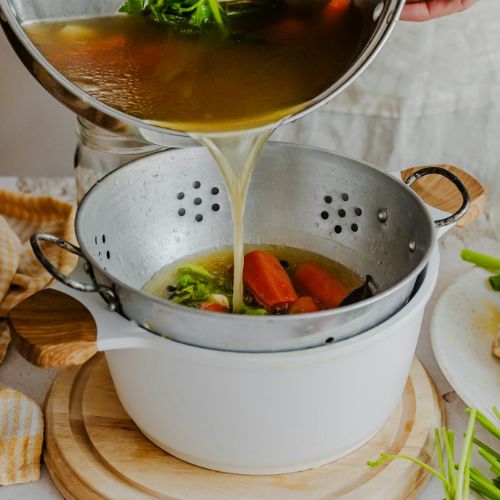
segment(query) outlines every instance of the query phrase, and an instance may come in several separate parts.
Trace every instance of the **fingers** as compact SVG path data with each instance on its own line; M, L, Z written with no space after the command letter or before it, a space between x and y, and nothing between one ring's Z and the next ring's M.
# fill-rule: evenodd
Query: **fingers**
M415 3L407 3L402 12L400 19L406 21L414 21L419 22L434 19L462 11L470 7L479 0L428 0L426 1L419 1Z

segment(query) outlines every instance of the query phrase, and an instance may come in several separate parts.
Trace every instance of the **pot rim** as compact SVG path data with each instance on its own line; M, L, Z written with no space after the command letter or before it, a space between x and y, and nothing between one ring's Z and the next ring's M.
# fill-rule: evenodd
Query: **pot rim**
M280 147L289 147L297 149L317 151L341 158L347 159L368 168L372 169L392 183L416 201L428 222L430 231L430 242L419 263L410 273L391 287L372 297L351 305L307 314L268 316L258 316L234 314L218 315L220 321L256 322L261 324L278 321L282 323L295 321L306 316L312 321L316 319L326 318L337 314L350 312L370 305L396 292L417 277L428 263L429 258L437 243L437 231L434 227L434 222L429 212L428 207L417 194L402 181L397 179L389 173L380 170L368 163L360 161L346 155L340 155L326 149L275 141L269 141L265 148ZM132 168L139 162L144 163L154 156L188 153L194 150L201 150L201 148L186 148L181 150L173 149L159 152L133 161L114 170L103 177L86 193L78 207L75 218L75 231L78 242L83 253L90 264L115 285L122 287L130 293L138 294L147 300L165 307L170 308L174 311L206 316L209 312L183 306L151 295L141 290L128 285L105 270L97 260L93 258L84 243L80 229L80 218L90 197L100 189L103 189L113 176Z

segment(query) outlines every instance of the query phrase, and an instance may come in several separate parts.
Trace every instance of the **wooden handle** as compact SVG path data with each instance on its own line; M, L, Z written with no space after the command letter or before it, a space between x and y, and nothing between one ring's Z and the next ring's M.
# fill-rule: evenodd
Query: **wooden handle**
M19 352L25 359L39 367L61 367L82 364L92 357L97 351L96 341L97 331L95 322L90 312L78 301L72 297L56 290L45 289L27 299L11 310L8 316L11 328L13 342Z
M411 187L422 199L425 203L438 209L451 213L455 212L462 204L462 197L457 189L452 182L442 176L436 175L428 175L415 182ZM480 182L468 173L458 167L444 164L445 165L435 165L449 171L459 178L468 190L471 201L471 205L469 210L464 217L457 222L457 226L464 227L468 225L480 216L483 212L486 198L484 189ZM420 166L407 169L401 172L401 177L404 182L415 172L426 167Z

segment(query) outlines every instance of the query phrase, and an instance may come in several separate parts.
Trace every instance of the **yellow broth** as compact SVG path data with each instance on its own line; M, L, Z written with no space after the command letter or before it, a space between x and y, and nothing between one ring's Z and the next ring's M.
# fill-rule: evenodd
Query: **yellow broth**
M226 248L216 251L194 255L167 265L154 275L143 287L144 292L163 299L169 299L168 287L175 284L177 271L184 266L193 264L201 266L214 276L227 283L227 289L231 288L233 277L233 248ZM349 292L362 286L364 281L359 274L336 261L324 256L310 251L283 246L271 245L245 245L245 254L257 249L271 253L280 261L293 281L294 272L302 263L309 262L315 263L335 276ZM294 282L297 291L300 296L300 291Z
M353 6L341 19L333 22L325 16L321 2L314 2L304 10L296 11L292 7L266 8L261 12L228 18L230 35L223 35L216 26L201 36L184 34L167 25L161 25L138 16L117 15L106 17L73 19L26 24L23 28L47 60L62 74L89 94L114 108L149 122L182 131L201 132L247 129L275 122L305 107L307 103L337 81L353 61L358 53L362 28L362 18Z

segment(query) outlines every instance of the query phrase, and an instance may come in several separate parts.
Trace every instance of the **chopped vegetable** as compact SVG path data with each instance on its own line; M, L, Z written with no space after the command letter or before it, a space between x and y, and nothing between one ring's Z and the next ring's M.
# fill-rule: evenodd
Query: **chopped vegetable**
M227 308L220 304L213 302L204 302L200 305L200 309L206 311L221 313L227 313L229 312Z
M230 292L225 286L223 281L215 277L204 268L198 265L187 265L180 268L177 272L177 279L174 285L170 285L166 290L170 290L169 299L178 304L182 304L193 307L198 307L204 302L215 295L224 295L229 303Z
M398 458L411 461L439 478L443 484L445 500L465 500L469 498L469 490L471 489L485 498L500 500L500 454L474 437L476 421L495 437L500 440L500 430L497 425L488 420L481 412L475 409L467 409L469 417L459 464L455 464L453 432L445 428L440 431L435 428L435 438L439 462L439 472L419 459L406 455L400 455L382 454L378 461L368 462L369 467L376 467L387 461ZM471 459L474 444L478 445L480 456L487 460L490 466L490 470L497 476L491 480L486 477L476 468L471 466ZM442 444L443 442L447 460L447 468L445 468ZM498 410L494 407L494 413L498 416Z
M250 305L244 303L242 308L241 313L245 315L259 316L268 315L268 311L264 308L259 307Z
M224 11L218 0L127 0L118 11L132 15L142 15L158 23L180 26L198 28L208 24L215 24L223 26L224 22Z
M289 310L289 314L295 314L310 313L320 311L321 309L313 298L309 296L305 296L298 299L291 305Z
M285 270L275 256L267 252L256 250L245 255L243 277L245 285L259 303L267 309L276 310L284 310L298 298L290 278Z
M488 255L472 251L468 249L463 249L461 253L461 258L465 261L475 264L477 266L493 272L497 271L500 272L500 258L493 257Z
M338 307L349 294L344 287L333 275L316 264L310 262L302 264L298 267L295 273L295 280L298 286L306 293L312 297L326 309Z
M378 288L373 279L370 275L367 275L364 284L360 287L354 290L341 302L340 306L350 305L372 297L378 293Z

